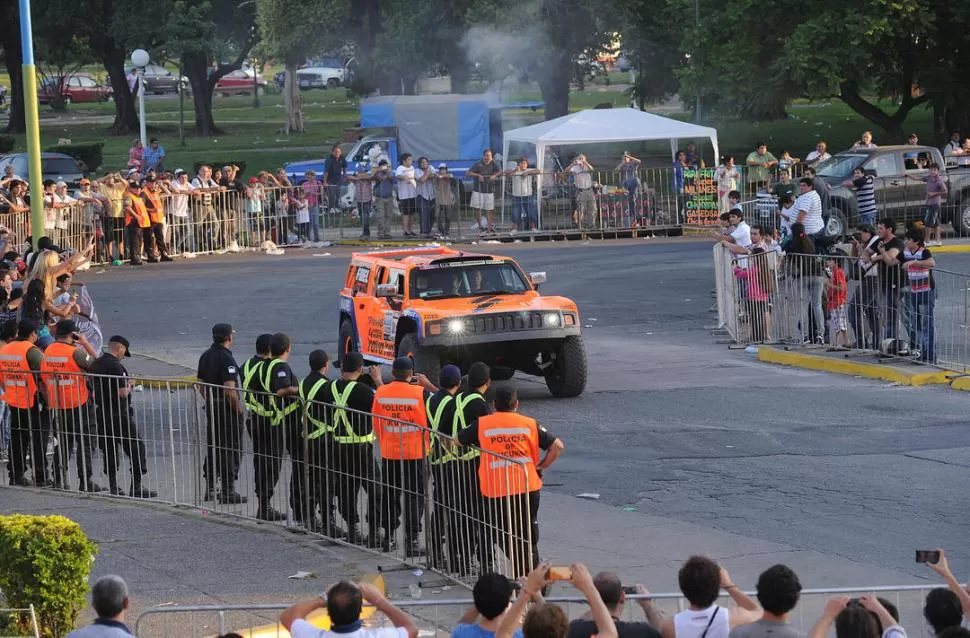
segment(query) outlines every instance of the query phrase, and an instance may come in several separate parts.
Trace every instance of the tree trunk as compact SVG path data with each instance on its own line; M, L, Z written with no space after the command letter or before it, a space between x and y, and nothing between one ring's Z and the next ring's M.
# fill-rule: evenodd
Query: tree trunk
M296 72L299 62L294 59L287 59L285 65L285 75L283 95L285 108L287 115L286 133L304 133L304 128L302 106L302 100Z
M903 133L902 128L903 123L912 109L929 100L930 95L926 94L914 99L908 89L904 94L900 105L892 115L888 114L862 97L856 85L845 81L840 87L840 98L853 110L863 117L892 135L902 137Z
M0 45L4 48L5 62L11 83L9 96L9 123L5 129L6 133L26 133L23 84L21 39L19 29L19 12L17 8L17 3L5 3L0 14Z
M104 55L103 64L108 74L110 83L113 90L113 97L115 104L115 119L110 129L118 134L131 134L139 131L139 122L135 104L136 95L130 89L124 67L126 56L124 48L114 45L104 47Z
M202 51L183 52L181 58L182 66L192 88L192 93L195 117L195 134L200 137L211 137L220 132L215 126L212 111L212 94L216 80L210 82L208 55Z
M545 102L545 119L550 120L568 114L570 81L572 74L570 55L563 51L554 49L546 52L538 81L543 101Z

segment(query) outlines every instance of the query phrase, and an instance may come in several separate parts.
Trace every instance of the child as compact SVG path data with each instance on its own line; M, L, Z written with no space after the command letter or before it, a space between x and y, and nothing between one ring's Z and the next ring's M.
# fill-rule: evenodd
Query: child
M783 196L779 201L778 205L780 209L778 213L780 233L781 233L781 243L783 247L791 236L791 226L795 221L797 217L794 207L793 197L789 196Z
M455 181L446 164L443 163L438 165L438 172L436 178L436 191L437 225L439 233L443 238L448 238L450 234L450 224L451 218L454 212L456 200L455 189Z
M831 344L837 348L848 344L848 324L845 305L847 297L847 280L839 259L831 255L827 261L827 276L826 289L827 307L829 315L829 329Z
M773 289L772 272L767 263L768 256L762 248L758 247L751 250L751 257L746 259L748 266L742 267L736 262L733 269L736 277L746 282L746 298L747 312L751 322L751 342L767 342L771 340L771 305L770 300Z
M370 238L370 234L369 219L371 214L373 202L373 172L367 171L363 171L347 178L355 184L354 196L357 212L362 224L362 232L360 239L366 240Z
M909 285L908 302L910 313L909 332L910 352L913 357L927 363L935 363L935 328L934 323L935 285L932 270L935 266L935 260L929 250L925 248L923 229L912 228L904 235L904 247L902 267L906 274Z
M922 179L926 182L926 208L924 223L927 229L927 246L942 246L940 224L940 212L942 203L947 200L948 190L945 180L941 177L939 166L934 163L929 165L929 174Z
M298 238L304 242L309 242L310 221L310 206L305 193L299 188L296 195L296 219Z

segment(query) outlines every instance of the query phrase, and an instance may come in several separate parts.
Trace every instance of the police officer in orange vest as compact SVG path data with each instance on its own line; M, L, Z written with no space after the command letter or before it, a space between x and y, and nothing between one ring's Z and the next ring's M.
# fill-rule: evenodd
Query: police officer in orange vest
M504 530L505 534L491 539L489 545L498 544L510 560L514 577L523 576L539 563L538 548L538 513L542 471L554 463L564 449L563 443L534 420L517 413L519 405L517 391L510 387L501 387L495 393L495 413L479 417L477 423L458 433L458 441L465 445L478 445L481 451L479 462L479 477L482 494L486 502L486 514L491 522L490 530ZM547 453L540 459L540 450Z
M17 329L17 340L4 345L0 350L0 382L3 388L3 400L10 408L11 437L8 461L8 473L11 485L25 486L30 484L25 476L28 453L33 467L34 485L39 487L48 485L46 466L46 428L41 426L38 397L38 378L43 356L41 350L35 346L38 326L30 320L20 320Z
M126 236L131 265L141 265L145 262L141 260L143 239L146 231L150 231L151 223L147 208L141 196L141 186L135 179L128 182L128 189L125 194L123 202L125 215Z
M394 360L392 367L392 382L378 388L375 394L373 413L374 430L379 443L385 489L381 518L385 526L384 551L390 551L400 522L403 501L405 556L414 556L420 553L418 538L427 478L426 459L428 455L430 443L426 405L429 398L438 389L422 374L414 374L412 360L408 357L400 357Z
M80 491L101 492L105 490L92 481L93 470L91 459L97 435L96 423L92 415L89 388L83 373L90 370L98 354L84 336L80 334L74 320L63 319L57 323L55 330L56 341L44 349L41 367L41 378L46 391L47 406L51 408L59 444L53 461L55 480L67 487L68 483L66 475L70 457L77 445L77 476Z
M154 248L159 252L161 262L169 262L174 261L168 254L164 237L164 226L165 220L164 207L155 177L149 176L144 179L142 196L148 211L151 226L143 232L146 254L149 262L154 263L160 260L154 256Z

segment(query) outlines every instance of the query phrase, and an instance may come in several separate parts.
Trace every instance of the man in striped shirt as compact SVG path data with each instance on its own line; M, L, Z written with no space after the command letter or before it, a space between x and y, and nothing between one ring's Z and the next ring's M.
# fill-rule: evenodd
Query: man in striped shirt
M853 179L845 181L843 185L854 189L857 203L860 224L871 225L875 223L876 213L876 204L874 190L874 178L866 173L860 165L853 170Z

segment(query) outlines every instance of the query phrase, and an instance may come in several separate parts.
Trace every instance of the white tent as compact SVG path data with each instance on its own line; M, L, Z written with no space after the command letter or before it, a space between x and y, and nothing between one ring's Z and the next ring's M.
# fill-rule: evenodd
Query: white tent
M613 109L594 109L581 111L533 125L505 132L503 138L503 160L508 162L510 141L536 144L537 168L542 171L547 147L551 146L633 141L670 140L672 159L678 147L679 140L706 138L710 140L714 154L714 166L718 163L719 154L716 129L697 125L629 108Z

